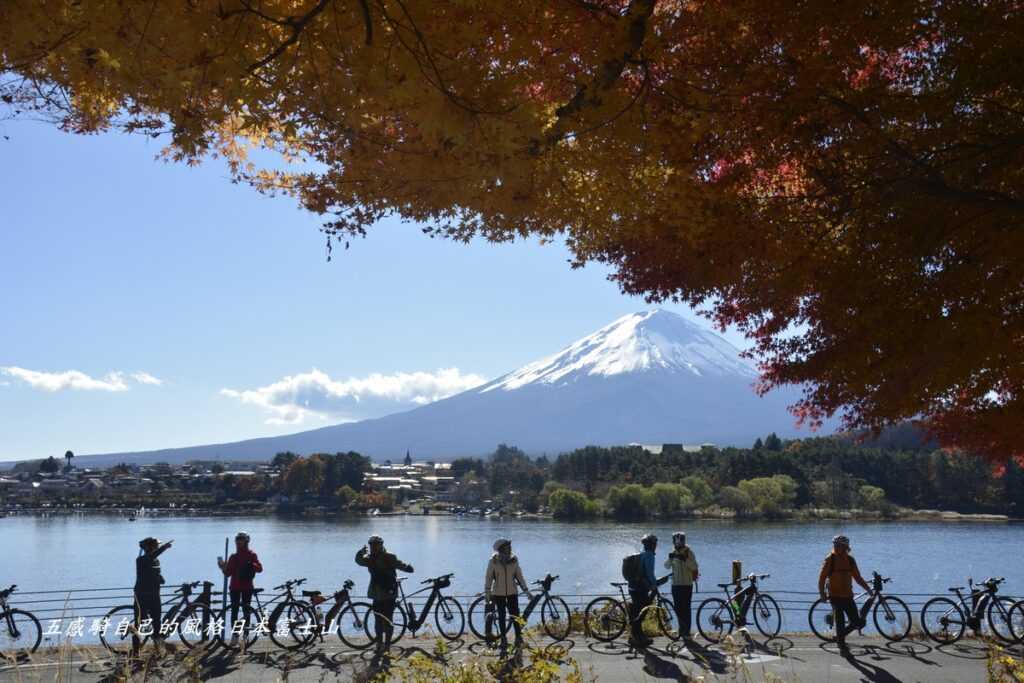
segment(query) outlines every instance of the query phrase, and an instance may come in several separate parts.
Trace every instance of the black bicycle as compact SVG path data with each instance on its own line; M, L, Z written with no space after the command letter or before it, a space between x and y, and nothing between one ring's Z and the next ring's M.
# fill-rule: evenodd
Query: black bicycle
M230 619L232 607L229 603L225 605L216 620L215 632L218 643L229 650L250 649L261 635L268 634L275 645L284 649L293 650L300 648L310 639L316 623L316 616L308 603L295 597L294 589L306 582L305 577L288 581L273 588L278 594L264 605L260 599L263 588L253 589L252 596L256 606L238 604L238 615L233 623ZM266 609L275 606L267 616Z
M403 586L406 577L397 579L399 598L396 602L393 620L392 644L397 643L408 629L414 635L424 625L430 616L433 607L434 621L441 636L449 641L453 641L461 637L465 629L465 616L462 607L454 597L443 595L441 591L450 586L453 572L439 577L425 579L420 584L426 586L406 597ZM374 611L372 619L364 619L364 626L367 637L376 642L375 629L375 618L387 618ZM426 591L430 592L421 612L417 614L415 607L409 599ZM339 618L346 619L347 608Z
M214 620L211 602L213 583L208 581L200 582L182 583L174 592L172 597L162 604L170 607L162 616L160 624L136 623L136 604L126 604L114 607L102 619L99 634L101 643L113 654L124 656L131 654L137 638L139 647L144 646L154 634L158 633L165 638L176 633L187 648L211 644L213 637L211 626ZM201 583L204 589L194 601L191 597L194 591Z
M873 571L872 590L863 592L854 598L855 602L867 595L868 597L859 611L861 630L866 623L868 613L872 612L873 621L878 631L891 642L898 642L908 635L912 625L911 612L906 603L896 596L883 594L883 585L890 582L892 578L885 578ZM810 608L808 617L811 629L819 638L827 642L836 641L839 618L829 599L819 599Z
M726 599L710 598L702 602L697 611L697 627L702 636L710 642L717 643L737 628L745 628L748 624L748 614L753 608L753 620L759 632L767 638L775 638L781 629L781 611L776 602L771 596L758 590L758 581L770 578L769 574L751 574L735 583L716 584L724 591ZM732 586L737 589L735 593L729 593ZM744 589L741 585L745 582L749 584Z
M567 603L559 596L550 594L551 584L560 577L548 574L544 579L534 581L533 585L540 585L540 591L535 593L521 613L520 618L525 625L539 604L542 627L549 637L557 641L567 638L571 628L570 618L571 614ZM502 634L497 613L492 602L488 601L485 595L481 595L469 607L469 626L472 633L478 638L490 644L499 639ZM512 625L513 616L509 615L504 624L504 633L507 634Z
M983 619L987 621L993 635L1003 642L1013 643L1017 640L1012 624L1011 612L1015 602L1011 597L997 595L998 586L1006 580L1000 577L987 579L976 585L972 578L968 579L969 596L965 597L961 592L965 587L950 587L949 591L956 594L956 601L945 597L934 598L925 603L920 616L923 629L930 638L941 644L953 643L960 639L968 626L978 635L982 632Z
M610 642L621 636L630 623L630 602L626 595L628 582L611 582L611 585L619 590L621 598L617 600L613 597L603 596L596 598L587 605L584 612L584 622L587 634L601 642ZM678 639L678 627L674 605L671 600L661 595L656 586L652 591L653 598L650 604L642 609L638 617L641 624L645 624L649 619L653 619L656 626L663 634L672 639Z
M369 602L351 601L350 591L355 586L353 581L345 580L342 590L333 593L334 604L323 618L321 605L329 600L318 591L303 591L302 595L308 598L315 620L312 630L309 634L305 644L307 645L318 639L322 644L325 633L336 633L345 645L356 650L363 650L371 646L374 641L368 636L365 625L373 610L372 606ZM303 629L300 625L298 629L301 635Z
M27 611L9 607L8 599L18 586L13 584L7 589L0 592L0 657L9 658L16 660L21 659L35 652L41 642L42 630L40 623L34 615Z

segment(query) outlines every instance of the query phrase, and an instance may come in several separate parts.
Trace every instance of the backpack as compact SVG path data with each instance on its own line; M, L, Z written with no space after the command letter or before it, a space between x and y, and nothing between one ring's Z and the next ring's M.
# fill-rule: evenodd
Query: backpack
M644 575L641 554L637 553L625 557L622 561L622 577L632 585L636 585L642 583L644 579Z

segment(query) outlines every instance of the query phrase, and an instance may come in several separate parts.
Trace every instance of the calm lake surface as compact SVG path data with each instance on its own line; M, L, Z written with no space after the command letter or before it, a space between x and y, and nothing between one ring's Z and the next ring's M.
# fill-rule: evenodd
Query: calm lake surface
M106 516L16 517L0 518L0 585L18 584L19 592L132 586L138 539L151 535L176 542L161 558L167 585L205 579L221 582L215 559L223 552L224 538L246 530L266 570L256 582L267 589L293 577L308 577L307 586L328 592L338 589L345 578L353 578L359 596L367 589L367 570L354 565L353 557L372 532L383 536L388 549L416 567L412 582L454 570L452 593L459 596L479 594L494 538L511 537L529 582L548 572L562 576L553 589L564 596L610 592L609 582L620 580L621 557L637 550L639 537L650 530L659 536L659 572L674 530L684 529L702 567L701 593L718 590L713 584L729 580L731 560L742 559L745 571L772 574L761 586L779 599L805 599L782 591L815 591L819 568L835 533L850 535L853 554L867 577L873 569L893 578L892 593L945 593L948 586L964 584L966 577L1006 576L1003 593L1024 595L1024 524L907 522L867 523L745 523L688 520L670 526L608 523L570 523L446 517L395 517L308 521L274 517L254 518L143 517L134 522ZM806 606L786 613L784 628L806 629ZM45 616L43 607L16 593L11 601Z

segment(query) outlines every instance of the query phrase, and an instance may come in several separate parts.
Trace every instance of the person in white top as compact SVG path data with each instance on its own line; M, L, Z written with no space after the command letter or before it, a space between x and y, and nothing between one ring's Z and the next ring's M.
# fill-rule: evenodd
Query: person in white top
M518 599L519 588L521 587L528 597L532 597L517 558L512 552L511 540L502 538L495 541L493 547L495 551L489 561L485 575L485 583L484 590L488 600L498 612L501 647L503 652L507 649L506 628L506 620L510 615L513 619L513 626L515 630L515 647L519 647L522 641L521 624L518 618L520 614Z
M699 577L699 568L695 555L692 550L686 543L686 534L682 532L677 532L672 535L673 548L665 562L665 569L672 569L672 596L678 618L680 634L685 640L690 640L692 624L691 607L693 584Z

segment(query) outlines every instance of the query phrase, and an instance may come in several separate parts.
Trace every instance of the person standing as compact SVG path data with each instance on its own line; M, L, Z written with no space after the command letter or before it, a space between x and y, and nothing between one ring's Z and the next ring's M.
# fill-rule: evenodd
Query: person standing
M263 568L256 554L249 548L250 538L248 533L240 530L235 537L236 550L226 561L222 558L218 558L218 565L224 575L230 578L229 588L231 615L232 645L238 642L238 631L235 627L238 622L238 613L239 603L243 605L243 618L247 620L250 613L251 600L254 588L254 579L256 574L262 572Z
M484 589L487 601L497 610L500 633L500 648L502 653L507 651L506 619L510 617L514 620L512 624L515 631L515 646L518 650L522 643L522 636L518 598L519 587L527 594L528 598L533 597L524 578L518 559L512 552L511 540L502 538L495 541L493 547L495 551L488 564L485 574L485 584Z
M132 637L132 654L137 655L140 648L140 634L143 630L142 623L148 621L155 649L158 654L162 652L164 635L161 631L161 587L165 582L158 557L172 545L171 541L161 544L157 538L148 537L139 542L140 553L136 560L136 578L134 588L135 616L135 630Z
M651 604L652 594L659 582L654 575L655 557L658 539L654 534L646 534L641 540L643 550L640 554L641 572L629 580L631 637L629 643L638 648L644 648L650 645L653 641L644 634L642 621L644 609Z
M355 557L355 563L368 568L370 576L368 595L371 599L375 618L376 656L387 656L393 634L393 621L398 589L396 569L411 574L414 570L413 566L401 561L393 554L386 552L381 536L372 535L365 546L358 551Z
M665 568L672 570L672 597L677 615L680 635L684 640L688 641L692 639L692 612L691 605L694 582L699 578L699 567L694 552L686 543L686 534L682 532L677 532L672 535L673 548L665 562Z
M851 632L863 627L853 595L853 581L857 582L864 589L870 592L871 588L861 575L856 562L850 552L850 541L845 535L838 535L833 538L833 551L824 559L818 582L818 590L821 598L829 600L836 615L836 640L841 649L846 649L845 637Z

